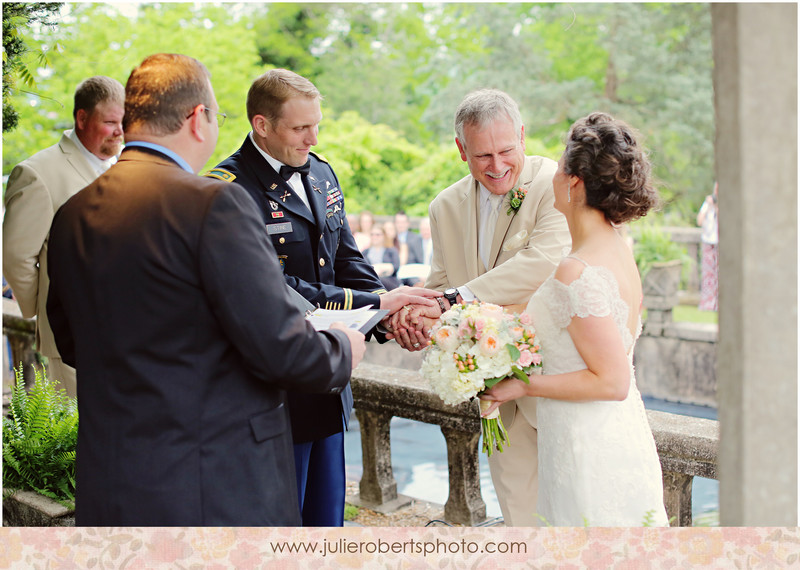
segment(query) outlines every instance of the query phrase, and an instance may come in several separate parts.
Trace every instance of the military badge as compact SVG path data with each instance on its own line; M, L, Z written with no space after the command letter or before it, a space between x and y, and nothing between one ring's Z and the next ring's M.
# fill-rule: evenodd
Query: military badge
M204 176L209 177L216 178L227 182L231 182L236 179L236 175L226 170L218 168L216 168L207 172Z

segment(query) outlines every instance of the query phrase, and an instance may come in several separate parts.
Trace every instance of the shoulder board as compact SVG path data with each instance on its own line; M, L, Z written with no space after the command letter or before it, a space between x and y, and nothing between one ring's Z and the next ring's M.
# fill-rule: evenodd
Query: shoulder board
M236 179L236 175L226 170L220 168L216 168L211 170L204 174L205 177L210 177L219 179L228 182L232 182Z
M323 162L328 163L327 159L313 151L309 151L309 154L311 154Z

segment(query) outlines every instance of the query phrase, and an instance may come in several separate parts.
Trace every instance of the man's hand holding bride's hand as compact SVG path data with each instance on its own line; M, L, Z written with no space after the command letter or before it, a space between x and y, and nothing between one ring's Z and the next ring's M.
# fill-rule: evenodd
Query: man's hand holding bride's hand
M380 309L384 309L389 311L389 316L393 315L408 305L418 305L434 307L439 311L439 306L435 298L442 296L441 292L421 287L415 287L401 286L379 296L380 302Z
M483 411L481 415L486 416L490 414L502 404L508 401L530 395L529 394L530 385L514 377L509 377L496 384L491 388L487 390L478 397L482 400L492 402L489 408Z
M421 305L407 306L393 315L389 327L392 332L387 338L394 338L400 346L412 352L424 349L428 345L431 327L435 324L442 311L437 302L435 306Z

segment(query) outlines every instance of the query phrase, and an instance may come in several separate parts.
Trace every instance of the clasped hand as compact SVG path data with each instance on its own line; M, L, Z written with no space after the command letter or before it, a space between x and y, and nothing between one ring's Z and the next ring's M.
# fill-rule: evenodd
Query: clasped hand
M436 301L432 304L409 304L387 318L385 325L390 332L386 337L390 339L394 338L400 346L412 352L424 349L429 343L431 329L441 315L441 309Z

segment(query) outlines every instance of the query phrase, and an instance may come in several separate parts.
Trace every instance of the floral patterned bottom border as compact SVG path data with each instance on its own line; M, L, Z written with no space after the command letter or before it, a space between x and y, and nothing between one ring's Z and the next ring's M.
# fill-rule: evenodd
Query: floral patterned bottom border
M581 569L770 568L800 567L800 528L637 528L623 529L575 528L365 528L12 528L0 528L0 568L103 569L262 569L391 567L396 568L552 568L560 570Z

